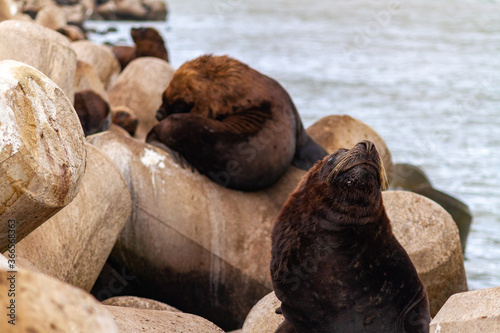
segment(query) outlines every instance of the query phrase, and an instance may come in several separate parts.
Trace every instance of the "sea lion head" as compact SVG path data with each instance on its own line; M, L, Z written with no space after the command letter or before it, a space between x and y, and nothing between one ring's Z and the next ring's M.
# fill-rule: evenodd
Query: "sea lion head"
M324 198L328 206L338 211L343 211L355 219L361 216L368 216L381 209L382 205L382 198L381 191L387 188L387 178L383 164L374 144L369 141L361 141L351 149L339 149L319 162L309 171L309 175L303 184L304 188L317 193L317 198Z
M251 70L247 65L227 56L204 55L183 64L176 72L162 96L162 104L155 117L160 121L172 114L181 113L194 113L210 119L217 119L235 112L234 106L239 104L248 93L248 82L243 79Z

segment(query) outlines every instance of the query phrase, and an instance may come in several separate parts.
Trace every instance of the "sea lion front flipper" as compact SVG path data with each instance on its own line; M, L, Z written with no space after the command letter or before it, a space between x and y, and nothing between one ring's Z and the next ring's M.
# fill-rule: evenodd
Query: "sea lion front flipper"
M292 161L292 165L303 170L308 171L317 161L322 160L325 156L329 155L327 151L310 137L307 133L303 126L300 116L294 105L293 107L293 112L297 121L296 130L296 147L295 154Z
M405 316L404 321L404 333L428 333L429 331L430 318L429 309L429 304L427 299L424 295L421 300L408 310Z
M298 138L296 150L294 157L292 161L292 165L304 170L308 170L318 161L323 159L328 154L324 148L317 143L304 131L302 134L302 137Z

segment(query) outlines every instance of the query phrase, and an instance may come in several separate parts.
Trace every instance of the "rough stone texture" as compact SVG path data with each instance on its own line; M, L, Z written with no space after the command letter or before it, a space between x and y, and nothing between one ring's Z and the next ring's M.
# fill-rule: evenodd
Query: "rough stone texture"
M500 288L491 288L456 294L451 296L436 316L435 316L430 325L430 333L481 333L500 332Z
M168 311L175 312L182 312L176 308L161 302L150 299L132 296L117 296L104 300L101 304L112 306L127 307L132 308L152 310ZM0 266L1 264L1 258L0 259Z
M55 5L50 5L42 8L36 15L35 22L40 25L53 30L57 30L67 25L67 20L65 12L59 6Z
M165 333L224 333L224 331L212 323L203 318L190 314L178 312L138 309L124 307L108 306L104 306L114 317L120 331L120 333L154 332Z
M0 62L0 252L4 252L7 247L8 220L16 220L16 240L20 240L61 209L70 203L77 194L84 174L86 152L82 128L71 103L62 90L38 70L16 61L6 60Z
M429 297L431 317L435 315L450 296L455 293L467 291L467 284L460 241L457 227L450 215L440 206L432 200L412 192L400 191L389 191L383 193L384 204L395 235L398 240L408 253L427 291Z
M162 95L169 83L173 75L174 70L168 62L157 58L149 57L140 57L129 63L112 86L108 90L109 99L112 109L122 106L126 106L132 110L139 120L139 124L134 136L143 141L149 132L158 122L155 117L157 111L162 103Z
M31 22L15 20L8 20L0 23L0 60L11 59L25 63L36 68L46 75L63 90L72 103L74 99L76 63L76 53L71 49L69 41L62 35L52 30Z
M109 47L103 45L99 45L93 42L86 40L71 42L71 46L77 55L77 59L92 65L94 69L103 83L106 89L113 83L121 69L118 61Z
M242 192L223 188L195 171L179 166L169 154L158 148L109 131L88 137L89 142L97 146L110 156L120 168L131 189L133 208L130 220L126 224L111 255L113 260L137 278L138 285L148 288L141 296L158 299L187 312L198 314L214 322L225 329L234 329L240 326L253 305L272 290L269 269L271 243L270 236L273 220L284 202L306 172L293 167L271 188L255 192Z
M117 333L118 329L112 315L95 299L83 291L53 278L37 273L26 270L21 270L16 273L10 273L4 270L0 270L0 307L5 310L11 301L7 294L11 284L7 278L14 274L16 294L15 296L16 312L15 326L8 323L9 318L2 309L2 320L0 320L0 332L10 333L25 332L51 332L98 333Z
M243 325L241 333L274 333L284 319L283 315L279 314L276 314L276 309L281 306L281 302L275 296L274 292L271 292L259 301L252 309L249 313Z
M16 253L42 272L85 290L90 291L107 259L131 211L131 203L130 194L126 183L117 167L108 157L88 143L87 148L87 167L79 193L70 204L16 245Z
M307 129L307 133L318 143L323 146L330 154L340 148L345 148L350 149L357 143L362 140L368 140L374 143L382 159L387 175L390 179L394 167L390 151L382 138L369 126L358 120L346 115L332 115L319 120Z
M429 186L420 186L412 191L424 196L434 201L444 208L452 217L458 228L461 243L462 251L465 252L466 243L472 221L472 215L467 205L450 195Z
M105 87L99 76L92 65L83 61L77 61L77 67L75 81L75 92L78 92L86 90L91 90L100 95L105 101L109 103L108 95Z

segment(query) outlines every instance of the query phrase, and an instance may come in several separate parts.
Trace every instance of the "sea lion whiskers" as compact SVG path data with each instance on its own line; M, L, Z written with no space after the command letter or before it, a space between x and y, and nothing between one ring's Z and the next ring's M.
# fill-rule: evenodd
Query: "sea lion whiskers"
M327 184L334 180L338 174L340 174L344 167L349 164L355 160L357 156L353 154L345 154L336 165L329 174L325 182Z
M347 153L349 154L344 155L330 173L324 183L327 184L334 180L339 174L348 170L358 165L365 164L373 166L378 172L379 180L381 191L385 191L388 186L388 180L386 171L382 161L379 155L377 153L376 163L364 161L357 163L353 163L357 157L357 154L351 154ZM351 165L346 169L343 168L349 165Z

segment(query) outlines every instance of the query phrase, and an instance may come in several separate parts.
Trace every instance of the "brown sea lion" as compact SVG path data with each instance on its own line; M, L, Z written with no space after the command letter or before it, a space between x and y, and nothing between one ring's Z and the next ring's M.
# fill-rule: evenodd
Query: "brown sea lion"
M299 115L289 95L278 82L258 72L239 61L226 56L205 55L184 64L177 70L162 97L163 103L156 116L160 122L148 135L147 142L159 141L181 154L196 169L221 185L240 190L257 190L271 185L281 177L291 164L303 169L307 170L317 161L327 155L326 151L309 137L304 129Z
M362 141L349 150L341 149L319 162L310 170L282 208L275 222L272 234L272 246L271 275L276 295L282 302L281 310L286 319L275 332L314 333L338 332L343 333L363 332L392 333L428 332L430 319L427 294L408 255L393 234L382 200L381 188L385 187L386 176L378 153L372 142Z
M91 90L85 90L75 93L75 98L74 107L80 120L85 136L104 131L108 129L111 123L112 117L108 103L98 94Z
M120 63L122 69L133 60L139 57L154 57L162 59L169 62L169 58L165 43L163 39L157 30L151 27L143 27L139 28L132 28L130 32L132 38L136 46L115 46L111 49Z

